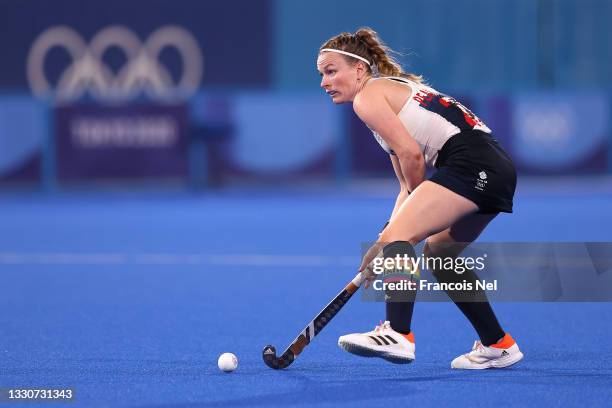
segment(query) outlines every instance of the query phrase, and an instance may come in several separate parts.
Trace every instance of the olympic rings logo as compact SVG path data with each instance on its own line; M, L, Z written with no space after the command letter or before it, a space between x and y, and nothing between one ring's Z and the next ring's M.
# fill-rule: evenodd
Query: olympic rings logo
M155 100L173 101L187 98L196 92L201 82L203 71L203 57L196 39L186 30L177 26L163 26L152 33L144 43L128 28L121 26L109 26L98 32L87 45L83 39L75 30L64 26L57 26L48 29L38 36L30 49L27 61L27 77L32 92L42 98L50 98L60 101L72 101L80 98L88 93L95 99L111 101L121 101L134 98L143 93ZM55 86L50 83L45 72L45 61L50 51L56 47L63 48L70 56L71 62L61 74ZM160 54L167 47L174 48L180 56L182 65L182 73L178 80L174 80L168 69L160 60ZM103 55L112 47L117 47L125 54L126 62L116 73L103 62Z

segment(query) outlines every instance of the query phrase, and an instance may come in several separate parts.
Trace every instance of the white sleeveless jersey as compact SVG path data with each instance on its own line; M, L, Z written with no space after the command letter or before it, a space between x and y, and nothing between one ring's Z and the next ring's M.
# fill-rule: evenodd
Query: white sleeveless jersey
M419 145L427 165L434 167L439 151L449 138L462 131L475 129L490 133L490 129L474 114L453 98L440 93L428 86L411 81L405 78L395 77L385 77L385 79L394 80L409 85L413 91L398 114L400 120L409 133ZM395 154L379 134L373 131L374 136L383 149L390 154Z

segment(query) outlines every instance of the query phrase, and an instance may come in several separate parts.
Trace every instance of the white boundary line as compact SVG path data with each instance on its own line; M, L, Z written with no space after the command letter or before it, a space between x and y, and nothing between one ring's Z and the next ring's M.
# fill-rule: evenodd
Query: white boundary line
M359 260L358 256L329 256L307 255L276 255L254 254L182 254L160 253L115 253L39 252L0 252L0 265L150 265L194 265L235 266L304 267L339 266L358 266Z

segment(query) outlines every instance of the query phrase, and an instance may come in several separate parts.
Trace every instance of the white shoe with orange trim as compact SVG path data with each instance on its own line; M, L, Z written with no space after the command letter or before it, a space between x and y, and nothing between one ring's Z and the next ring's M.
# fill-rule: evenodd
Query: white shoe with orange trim
M406 335L399 333L392 329L389 322L385 321L379 325L372 331L365 333L357 333L341 336L338 341L338 345L344 350L353 354L366 357L379 357L396 364L404 364L411 363L415 358L415 344L412 332Z
M523 359L523 353L519 350L518 346L512 337L507 332L504 337L499 342L488 347L483 345L480 341L476 341L471 351L454 359L451 363L451 368L456 369L474 369L503 368L512 365Z

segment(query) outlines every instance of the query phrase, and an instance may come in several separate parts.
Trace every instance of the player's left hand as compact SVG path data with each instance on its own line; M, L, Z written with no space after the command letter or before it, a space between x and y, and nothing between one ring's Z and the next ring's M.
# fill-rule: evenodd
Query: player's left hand
M370 286L371 282L375 280L376 275L373 270L372 261L377 257L381 250L382 246L378 241L375 244L371 246L363 257L359 270L362 274L364 281L365 288L368 288Z

